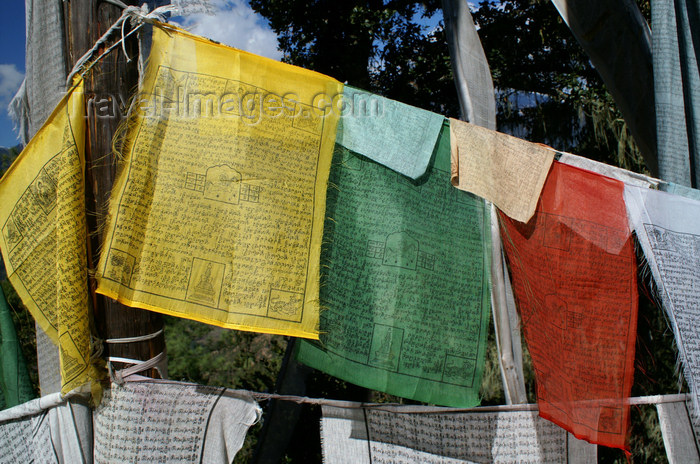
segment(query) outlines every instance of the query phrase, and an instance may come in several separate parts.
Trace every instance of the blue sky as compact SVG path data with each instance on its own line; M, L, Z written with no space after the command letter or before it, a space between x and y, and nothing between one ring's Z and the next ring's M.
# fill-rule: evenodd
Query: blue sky
M21 83L25 73L25 25L24 0L6 0L3 4L3 13L0 17L0 66L0 146L15 146L18 142L16 136L12 129L12 123L7 114L7 105Z

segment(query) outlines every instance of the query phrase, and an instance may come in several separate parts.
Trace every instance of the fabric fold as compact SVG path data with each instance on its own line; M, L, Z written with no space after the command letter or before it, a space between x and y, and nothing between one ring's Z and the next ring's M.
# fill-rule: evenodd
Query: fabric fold
M652 48L657 143L659 176L662 180L696 188L700 185L700 71L698 60L699 47L698 38L698 0L654 0L651 4L651 21L653 25Z
M23 145L27 145L29 141L45 123L54 108L65 94L66 72L66 45L62 3L54 0L24 0L25 8L26 41L25 70L26 79L11 102L11 114L19 130L19 136Z
M695 200L700 201L700 190L673 183L661 182L659 186L660 190L665 192Z
M652 59L652 36L650 28L636 3L632 0L552 0L552 2L590 59L612 96L650 171L656 175L658 171L655 110L654 105L654 77Z
M412 179L416 179L425 173L443 123L444 116L383 97L346 85L343 90L342 101L339 108L333 108L341 113L336 142L349 150L360 154Z
M576 155L564 152L560 154L558 161L565 164L590 171L624 182L625 184L648 188L657 188L662 182L657 179L641 174L633 172L603 163Z

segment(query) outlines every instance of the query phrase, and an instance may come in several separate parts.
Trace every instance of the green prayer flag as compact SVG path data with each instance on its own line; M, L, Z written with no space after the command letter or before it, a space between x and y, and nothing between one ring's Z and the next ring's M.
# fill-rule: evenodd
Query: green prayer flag
M4 401L0 408L9 408L21 404L34 398L33 391L24 359L19 344L11 314L2 289L0 289L0 387Z
M415 182L337 144L330 176L322 256L320 342L301 341L297 354L300 362L355 384L407 398L446 406L469 407L479 403L478 395L484 362L490 309L490 269L489 210L482 199L451 187L449 125L444 123L428 171Z

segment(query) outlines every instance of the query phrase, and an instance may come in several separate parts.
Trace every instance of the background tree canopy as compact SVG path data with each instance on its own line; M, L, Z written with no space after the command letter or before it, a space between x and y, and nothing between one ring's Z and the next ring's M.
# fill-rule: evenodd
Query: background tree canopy
M372 0L352 2L337 2L330 0L295 0L290 2L281 0L250 0L251 7L267 19L279 38L279 45L284 55L284 61L329 75L341 81L410 104L451 116L457 116L458 106L442 26L435 26L441 17L440 1L434 0L426 2Z
M569 151L634 170L643 170L641 158L624 122L596 71L550 2L539 0L507 0L499 2L484 1L472 12L491 70L497 94L499 130L536 142L546 143L560 150ZM360 2L334 2L327 0L251 0L250 5L268 20L279 37L279 45L287 62L327 74L347 83L406 103L457 118L459 110L446 44L440 2L433 0L425 2L375 0ZM649 16L648 1L644 0L642 10Z

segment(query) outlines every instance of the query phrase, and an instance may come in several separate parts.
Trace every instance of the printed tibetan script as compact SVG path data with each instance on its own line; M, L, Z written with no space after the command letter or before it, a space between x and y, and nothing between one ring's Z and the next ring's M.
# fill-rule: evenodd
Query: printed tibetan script
M337 121L335 112L312 106L316 95L336 95L343 85L325 76L219 45L172 28L155 27L153 45L143 83L139 112L132 124L124 154L127 161L112 193L109 227L98 270L99 292L133 306L231 328L313 338L318 338L318 313L319 259L327 180Z
M557 423L580 438L607 446L625 448L629 421L629 405L624 402L630 395L633 378L637 312L637 271L635 254L626 216L621 182L560 163L555 162L545 185L534 217L526 224L518 223L501 214L503 245L511 271L514 293L535 372L540 415Z
M625 196L629 217L656 284L656 289L673 330L683 367L684 374L693 396L694 411L698 411L700 402L700 334L697 329L700 315L700 201L661 192L626 186Z
M567 463L567 434L563 429L541 418L533 411L521 411L453 413L405 413L368 409L346 409L324 406L321 425L322 449L325 462L329 464L406 464L419 462L425 464L512 463L532 464L539 463Z
M242 446L248 428L260 419L261 410L247 392L240 392L221 388L165 381L155 382L128 381L122 386L115 384L105 392L104 402L94 411L94 461L99 463L154 462L181 463L212 463L231 462Z
M88 304L84 180L84 118L83 85L80 79L67 93L44 125L25 148L0 182L0 196L3 200L0 205L0 246L9 278L18 294L41 328L60 348L61 390L64 394L100 377L100 372L91 361L91 346ZM98 382L91 382L96 393L99 388Z
M477 405L485 354L490 300L489 259L490 255L489 212L481 199L450 186L449 130L445 124L438 143L434 162L420 181L414 181L337 145L331 176L324 244L321 298L325 309L321 317L321 338L319 343L301 343L297 359L308 365L356 384L404 397L437 404L463 407Z

